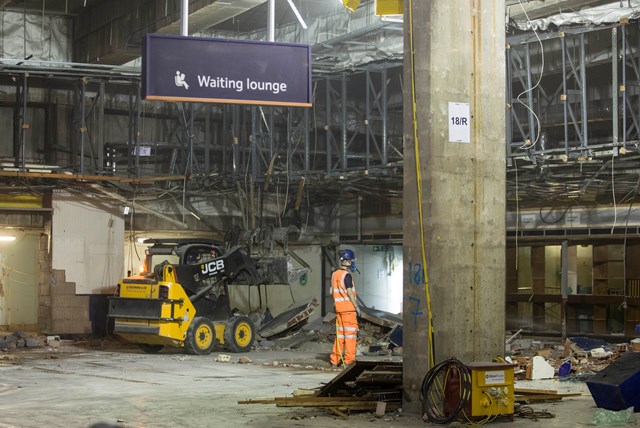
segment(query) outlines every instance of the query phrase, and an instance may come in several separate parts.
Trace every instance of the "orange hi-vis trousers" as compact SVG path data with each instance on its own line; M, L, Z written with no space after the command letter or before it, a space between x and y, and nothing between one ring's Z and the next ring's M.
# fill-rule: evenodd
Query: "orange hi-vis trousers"
M357 339L358 326L356 312L344 312L336 314L337 332L333 348L333 352L330 357L331 364L338 365L342 362L342 356L344 353L344 364L347 365L353 363L356 357Z

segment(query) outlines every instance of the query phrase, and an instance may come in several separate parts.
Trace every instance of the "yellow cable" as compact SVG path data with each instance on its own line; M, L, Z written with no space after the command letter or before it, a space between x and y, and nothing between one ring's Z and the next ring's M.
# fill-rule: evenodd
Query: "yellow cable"
M2 267L8 270L22 275L29 276L36 276L38 275L34 273L22 272L12 268L0 262L0 267Z
M417 111L417 104L415 86L416 86L414 56L413 16L412 12L413 8L413 0L409 0L409 27L411 70L411 89L413 118L414 144L417 184L421 245L421 252L425 283L425 291L427 303L428 321L428 370L435 366L435 348L433 342L433 320L431 308L431 302L427 269L426 256L426 248L423 215L422 181L420 169Z

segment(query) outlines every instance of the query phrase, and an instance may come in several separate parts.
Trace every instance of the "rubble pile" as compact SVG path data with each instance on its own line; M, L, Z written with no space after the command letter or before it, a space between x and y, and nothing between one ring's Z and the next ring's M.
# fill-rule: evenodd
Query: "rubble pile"
M532 339L514 338L519 334L517 333L506 340L507 356L504 360L517 364L515 371L516 380L527 380L559 378L569 380L585 380L607 367L628 352L636 352L640 350L635 348L633 343L610 344L603 340L584 337L568 337L564 343L558 342L548 342Z
M318 305L317 300L313 299L306 303L290 308L273 319L268 308L263 312L255 312L249 315L256 327L257 332L259 349L282 350L296 349L308 342L333 343L336 334L335 313L329 313L323 318L316 318L310 322L311 316ZM358 349L360 354L381 356L392 355L402 355L402 321L401 316L370 308L362 307L362 311L358 320L360 329L358 336Z
M0 350L5 352L11 349L22 348L26 347L29 348L33 348L43 346L38 339L31 337L20 331L17 331L9 335L0 336Z

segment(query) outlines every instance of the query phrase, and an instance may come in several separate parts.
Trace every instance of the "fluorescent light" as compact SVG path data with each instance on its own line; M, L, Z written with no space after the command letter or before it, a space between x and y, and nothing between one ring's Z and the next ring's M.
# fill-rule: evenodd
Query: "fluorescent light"
M137 238L137 242L141 244L144 243L145 240L149 238Z
M11 242L16 240L16 237L14 236L0 236L0 242Z
M301 25L305 30L308 28L306 24L292 0L287 0L295 15L299 21Z

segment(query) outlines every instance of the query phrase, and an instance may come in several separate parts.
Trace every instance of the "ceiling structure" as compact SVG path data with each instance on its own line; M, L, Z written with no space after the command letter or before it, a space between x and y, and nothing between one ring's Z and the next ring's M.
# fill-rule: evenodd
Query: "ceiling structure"
M44 14L56 14L72 16L79 15L85 9L95 5L103 1L103 0L22 0L0 0L0 9L9 10L36 12Z
M639 10L638 1L576 0L507 0L509 55L509 107L507 138L507 200L509 209L519 208L589 206L633 201L636 197L640 167L638 152L638 127L635 120L638 95L633 87L638 60L633 54L640 50L632 40L637 31L635 19L600 22L590 18L581 25L575 21L596 8ZM361 126L370 117L385 117L402 123L401 71L389 71L402 65L402 22L374 18L368 9L374 2L365 0L355 14L348 14L337 0L292 0L310 28L304 32L286 1L276 0L276 23L278 40L306 42L312 45L318 106L309 118L302 112L269 111L260 108L228 121L230 129L241 124L252 126L265 145L276 140L284 146L264 158L261 177L263 181L284 179L289 190L294 188L291 178L309 177L305 185L320 198L333 198L341 192L375 194L374 186L381 185L392 198L402 193L402 130L373 129ZM211 36L264 39L267 25L267 0L228 1L191 1L192 31ZM94 74L96 78L122 79L124 86L135 81L135 69L105 65L106 56L96 55L101 65L61 65L59 69L33 62L25 64L7 61L11 72L59 73ZM0 9L81 17L93 8L105 7L106 0L15 0L0 2ZM235 187L223 171L205 170L193 176L191 193L230 192ZM165 2L166 16L157 17L145 25L155 24L155 32L178 33L179 1ZM121 182L113 184L121 196L143 191L153 195L167 193L167 184L141 187ZM384 77L394 88L378 83L369 95L376 101L383 99L391 106L391 112L375 111L376 105L365 106L363 100L372 81ZM317 159L326 157L327 147L346 150L316 169L303 166L305 156ZM387 158L378 173L360 160L377 150L366 148L378 145L378 159ZM293 157L287 150L298 151L301 160L296 172L282 158ZM614 98L612 87L626 84L628 89ZM545 18L570 16L566 25ZM129 44L125 48L137 53L139 48L128 36ZM130 58L132 54L115 53L114 61ZM238 114L224 108L215 112L221 116ZM239 153L246 167L250 167L250 155ZM602 44L602 40L610 41L615 28L616 43ZM297 127L281 128L292 118ZM280 129L278 133L268 125L273 120ZM130 34L143 34L140 27L130 30ZM623 48L622 29L629 32ZM625 52L630 53L623 64L619 60ZM187 128L187 114L180 126ZM298 145L286 146L293 138ZM319 145L326 144L324 151L318 150ZM562 112L565 104L572 111ZM336 129L331 136L326 129Z
M510 209L523 208L554 207L562 212L591 207L633 203L637 196L639 179L637 102L638 94L635 83L639 76L637 15L640 11L640 3L636 1L613 2L607 1L522 2L514 1L509 9L510 25L507 40L510 44L507 50L508 109L507 128L507 200Z

